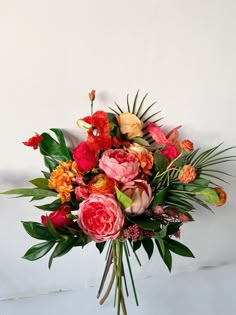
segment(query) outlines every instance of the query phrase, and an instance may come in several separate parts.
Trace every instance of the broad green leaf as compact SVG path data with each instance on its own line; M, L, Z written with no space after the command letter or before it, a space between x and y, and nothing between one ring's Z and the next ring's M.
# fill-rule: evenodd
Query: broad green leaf
M155 238L161 239L165 237L166 237L167 231L167 225L163 227L159 232L155 233Z
M30 222L28 222L22 221L23 226L27 233L32 237L37 239L46 240L51 240L54 238L50 232L48 230L47 226L41 224L37 222L28 221Z
M154 246L153 241L151 238L145 238L141 241L144 248L147 254L149 259L150 259L152 255L154 250Z
M41 210L50 211L55 211L59 209L61 205L61 199L57 199L52 202L52 203L39 206L34 206L37 208Z
M218 204L220 200L218 195L214 188L205 188L203 189L201 189L195 190L195 194L198 195L200 195L204 200L210 204Z
M50 158L46 156L44 156L44 163L45 165L50 171L51 172L58 166L59 162L60 161L53 160ZM48 178L50 178L50 173L49 176Z
M58 232L57 231L52 224L48 216L46 214L46 219L48 230L51 234L52 235L57 239L62 239L63 237L63 235L62 235Z
M163 155L159 153L156 151L155 150L154 157L154 164L158 172L159 171L161 173L165 171L167 167L168 163L168 159Z
M131 198L130 198L122 192L115 186L116 194L116 196L123 209L125 209L129 207L133 202Z
M198 189L201 188L207 188L210 183L210 180L209 180L202 178L198 178L196 179L192 182L188 184L187 183L184 187L185 191L194 192Z
M102 253L102 251L103 251L106 244L106 242L102 242L100 243L95 243L96 246L100 253Z
M169 235L172 235L178 231L183 224L182 222L176 222L172 223L169 223L167 227L167 233L165 234Z
M56 243L53 241L50 241L46 242L40 243L31 247L25 254L22 258L32 261L39 259L46 255L54 245Z
M68 238L58 241L57 245L56 246L49 259L48 266L50 270L52 263L52 262L54 258L63 256L69 252L73 247L78 246L82 246L82 240L81 240L78 238L72 237L68 237Z
M134 223L135 223L140 227L145 230L156 231L160 230L160 221L155 220L153 219L145 218L141 218L135 217L137 218L133 218Z
M137 241L133 241L132 246L133 250L136 251L140 248L142 243L141 242L140 240L135 240Z
M165 203L165 202L169 188L168 185L167 187L156 193L150 205L150 207L152 210L155 206L160 205L164 205Z
M156 245L159 251L160 255L167 267L170 272L171 272L172 266L172 257L171 253L167 247L164 247L164 255L163 252L163 248L161 247L159 242L157 241L159 240L155 240ZM163 245L161 246L164 246L164 242Z
M26 197L28 196L41 198L52 197L56 197L57 195L58 194L54 191L48 189L34 188L16 188L0 193L3 194L7 194L20 195Z
M183 244L175 240L168 238L164 240L165 247L166 247L171 251L178 255L184 256L187 257L193 257L194 259L194 256L190 249Z
M156 238L155 241L156 245L157 245L160 252L161 256L164 256L165 254L165 247L164 243L162 239Z
M66 161L71 159L71 153L69 149L67 148L65 143L63 134L59 129L53 128L49 130L52 130L57 137L57 138L59 142L58 142L47 133L43 133L42 135L43 139L39 144L39 148L42 155L45 155L57 161Z
M44 178L37 178L30 181L30 183L31 183L35 186L39 188L46 189L48 189L48 179Z

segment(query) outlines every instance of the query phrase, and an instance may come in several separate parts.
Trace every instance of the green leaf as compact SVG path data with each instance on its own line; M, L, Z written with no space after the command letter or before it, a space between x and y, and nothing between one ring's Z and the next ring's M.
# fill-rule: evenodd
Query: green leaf
M203 199L204 200L210 204L218 204L220 200L218 195L214 188L205 188L203 189L199 189L195 190L195 194L198 195L200 195Z
M35 186L39 188L48 189L48 179L44 178L37 178L30 181L30 183L31 183Z
M25 254L22 258L32 261L39 259L46 255L54 245L56 243L53 241L48 241L46 242L40 243L31 247Z
M132 246L133 250L136 251L140 248L142 243L141 242L140 240L135 240L137 241L133 241Z
M100 253L102 253L102 251L103 251L106 244L106 242L102 242L100 243L95 243L96 246Z
M116 196L123 209L125 209L129 207L133 202L131 198L130 198L122 192L115 186L116 194Z
M145 230L156 231L160 230L160 221L158 221L153 219L145 218L137 218L137 217L132 219L134 223L135 223L140 227Z
M163 227L159 232L155 233L155 238L160 239L164 238L165 236L166 238L167 230L167 225Z
M165 203L165 202L169 188L170 187L167 187L165 188L160 191L156 193L150 205L150 207L152 210L155 206L160 205L164 205Z
M153 241L151 238L145 238L141 241L144 248L147 254L149 259L150 259L152 255L154 250L154 246Z
M44 162L45 166L50 170L51 173L59 164L59 162L55 160L53 160L50 158L46 156L44 156ZM48 178L50 178L50 173L49 176Z
M178 231L183 224L182 222L176 222L172 223L169 223L167 227L167 233L165 234L169 235L172 235Z
M83 242L81 239L74 237L69 237L59 241L49 259L48 266L50 270L52 263L52 262L54 258L63 256L69 252L73 247L78 246L82 246Z
M166 247L171 251L178 255L187 257L191 257L194 258L194 256L190 249L183 244L175 240L168 238L167 237L164 241L165 247Z
M53 128L49 130L55 132L53 133L57 136L58 142L47 133L43 133L42 135L43 139L39 144L39 148L42 155L45 155L57 161L66 161L71 159L71 152L66 146L63 133L59 129Z
M156 245L157 245L159 250L162 257L165 255L165 247L164 243L162 239L156 238L155 241Z
M144 146L149 146L150 145L148 141L147 141L143 138L139 137L135 137L131 139L134 141L134 142Z
M188 184L184 185L184 189L185 191L194 192L198 189L201 188L207 188L210 183L210 180L209 180L202 178L198 178L196 179L192 182Z
M46 240L51 240L54 238L50 232L48 230L47 226L41 224L37 222L28 221L30 222L28 222L22 221L23 226L27 233L32 237L37 239Z
M159 153L156 150L154 153L154 164L156 169L161 173L165 171L167 167L168 163L168 159L163 155Z
M34 188L16 188L0 193L3 194L9 194L20 195L24 197L30 196L38 198L55 197L57 196L57 193L54 191L48 189Z
M62 239L63 237L59 232L58 233L56 229L55 229L48 216L46 214L46 218L47 226L48 230L51 234L52 235L57 239Z
M37 208L41 210L50 211L55 211L59 209L61 205L61 199L57 199L52 202L52 203L39 206L34 206Z
M163 250L158 241L159 240L155 240L156 245L159 251L160 255L167 267L170 272L171 272L172 266L172 257L171 253L168 248L165 247L164 253L163 255Z

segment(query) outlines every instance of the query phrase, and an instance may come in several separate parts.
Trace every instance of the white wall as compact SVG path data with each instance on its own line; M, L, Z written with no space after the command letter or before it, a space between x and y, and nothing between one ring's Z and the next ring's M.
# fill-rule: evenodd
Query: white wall
M20 144L36 132L42 133L52 127L59 127L74 136L70 138L76 146L75 136L81 139L82 135L76 127L76 119L90 113L87 93L92 89L97 90L97 107L106 110L116 102L123 107L127 93L134 95L139 87L142 95L149 93L148 102L158 101L156 109L161 109L166 130L182 123L182 136L190 138L197 146L205 147L215 145L223 141L226 146L236 145L235 119L236 113L236 65L235 61L236 49L235 33L236 29L236 2L232 0L151 0L147 1L71 0L20 0L0 0L0 104L1 108L0 123L1 144L0 165L0 191L18 186L26 186L28 181L39 176L44 167L39 153ZM33 263L20 259L25 251L36 242L23 231L20 221L40 220L41 212L25 199L12 199L0 195L0 236L1 248L0 271L0 299L40 294L60 290L75 289L92 286L98 286L104 261L93 246L80 250L75 249L68 255L55 261L51 271L47 270L47 258ZM182 231L182 241L192 249L197 258L193 259L174 257L173 274L210 265L218 265L236 262L235 240L235 195L236 181L233 177L226 189L228 193L228 203L225 207L215 209L215 216L199 208L195 215L196 222L187 224ZM156 253L150 263L141 252L142 269L134 264L136 278L168 273ZM236 164L223 168L236 175Z

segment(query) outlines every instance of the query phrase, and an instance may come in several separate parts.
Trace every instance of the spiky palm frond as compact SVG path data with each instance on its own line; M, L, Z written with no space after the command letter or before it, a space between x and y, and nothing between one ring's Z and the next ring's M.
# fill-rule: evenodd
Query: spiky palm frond
M156 103L157 102L154 102L150 105L143 111L143 107L146 99L148 95L148 93L145 94L142 98L140 103L138 103L139 94L139 90L138 90L134 98L132 105L130 104L129 95L130 94L127 94L126 103L127 107L127 111L135 115L141 120L145 123L149 121L152 117L153 118L161 112L160 110L149 114L149 116L147 116L147 115ZM124 113L124 110L115 102L117 109L114 109L110 107L108 108L110 109L117 115ZM155 123L156 123L162 119L164 118L157 118L152 122Z

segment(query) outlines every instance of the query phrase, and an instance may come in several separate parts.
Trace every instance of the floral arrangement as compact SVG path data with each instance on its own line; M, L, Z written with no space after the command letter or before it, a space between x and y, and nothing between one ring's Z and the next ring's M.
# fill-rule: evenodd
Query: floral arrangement
M105 268L97 297L102 305L113 287L115 288L115 303L118 315L122 312L126 315L125 295L128 291L126 278L129 274L137 306L138 300L129 255L134 255L140 264L137 252L142 246L150 259L156 247L170 272L172 267L172 253L188 257L195 257L190 249L179 241L181 227L186 222L193 221L192 213L198 205L211 211L211 206L223 206L226 201L226 191L214 181L226 182L222 177L228 174L216 167L221 163L233 161L235 157L227 154L232 147L224 149L219 145L201 152L187 139L180 140L179 133L180 125L166 134L158 124L161 118L157 116L159 112L149 114L155 103L143 109L147 93L138 105L138 91L131 105L127 95L127 110L123 111L118 104L108 113L100 110L93 112L95 93L93 89L89 94L91 105L91 115L77 120L78 126L84 129L87 135L86 139L73 148L68 146L61 130L53 128L47 133L37 134L22 144L39 150L43 157L47 171L42 171L43 176L29 181L34 187L13 189L2 193L30 197L34 201L49 197L54 199L51 203L41 205L36 207L46 212L41 218L41 222L22 222L25 230L31 237L42 241L29 249L22 258L32 261L43 258L50 250L49 269L54 258L62 256L75 247L82 247L93 241L100 253L105 249L107 251ZM103 293L107 278L110 278L106 291Z

